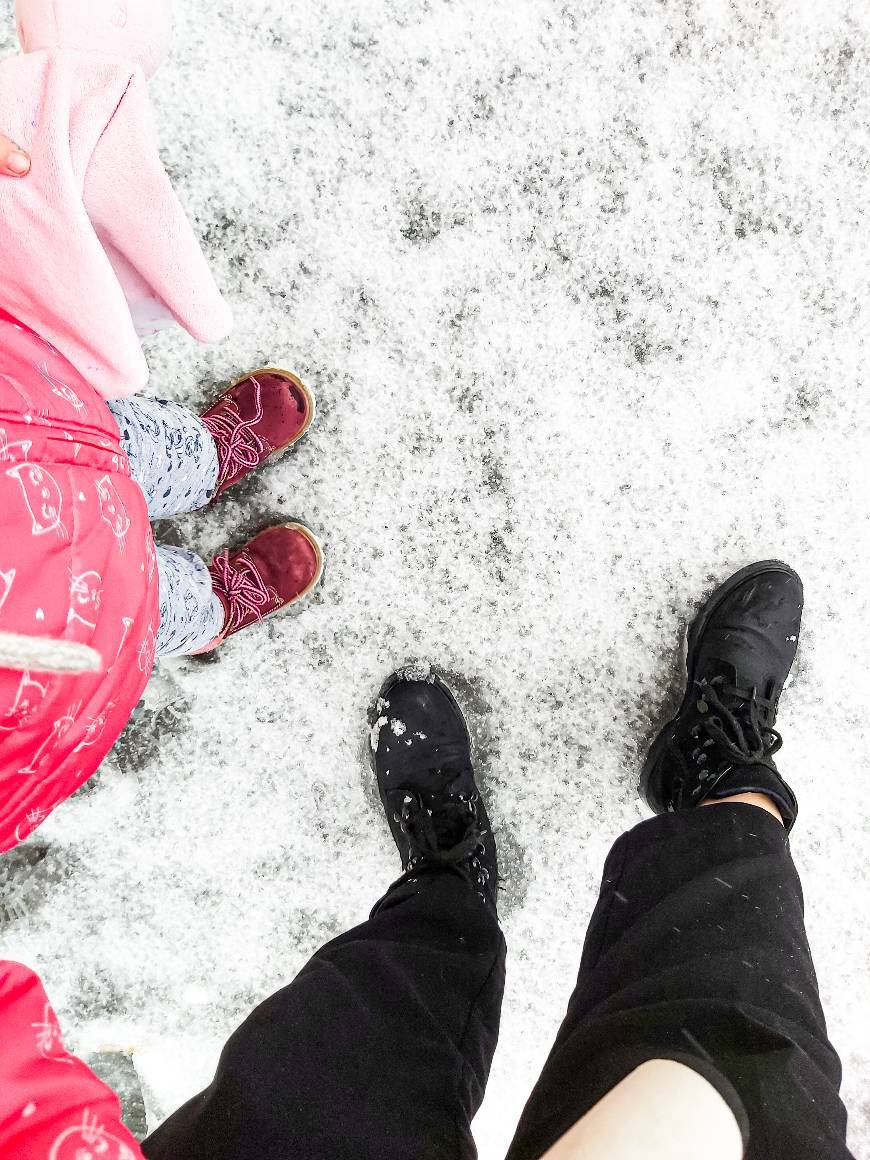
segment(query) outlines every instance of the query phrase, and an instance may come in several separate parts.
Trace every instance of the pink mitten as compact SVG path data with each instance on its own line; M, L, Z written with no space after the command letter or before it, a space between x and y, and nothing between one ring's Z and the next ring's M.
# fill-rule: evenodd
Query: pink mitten
M121 280L132 308L137 303L136 286L148 288L147 298L166 305L173 318L201 343L218 342L229 332L233 320L214 283L203 254L158 155L146 82L142 74L135 74L93 153L84 185L84 201L89 217ZM123 272L128 264L136 278L125 278Z
M171 317L202 342L220 341L230 329L232 320L159 159L146 82L164 57L169 25L169 0L15 0L19 34L25 54L0 63L0 104L9 133L33 156L32 174L23 182L0 182L0 304L52 343L107 398L131 394L146 384L148 372L133 319Z

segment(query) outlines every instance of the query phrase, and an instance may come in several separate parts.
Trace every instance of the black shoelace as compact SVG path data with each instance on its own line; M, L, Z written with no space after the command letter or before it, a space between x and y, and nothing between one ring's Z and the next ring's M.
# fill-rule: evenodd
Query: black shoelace
M675 778L672 791L674 808L680 809L687 800L696 803L709 797L736 765L764 765L775 769L772 759L783 743L781 735L767 723L774 719L776 704L772 699L759 696L756 688L743 689L728 683L724 677L717 677L709 681L696 681L697 698L696 705L697 719L688 733L695 746L689 754L672 738L667 745L686 776Z
M783 743L781 735L766 723L774 717L775 705L772 700L758 696L757 689L744 690L728 684L723 676L695 683L699 693L696 705L699 717L689 734L698 741L704 732L708 740L693 752L693 758L697 761L711 744L718 744L733 764L767 764ZM737 712L727 704L727 700L738 701Z
M477 810L479 796L476 792L442 797L430 808L419 793L404 790L393 816L408 840L411 856L404 870L408 875L426 865L452 870L471 880L477 889L484 887L489 879L489 873L480 858L486 853L485 838L486 831L482 828Z

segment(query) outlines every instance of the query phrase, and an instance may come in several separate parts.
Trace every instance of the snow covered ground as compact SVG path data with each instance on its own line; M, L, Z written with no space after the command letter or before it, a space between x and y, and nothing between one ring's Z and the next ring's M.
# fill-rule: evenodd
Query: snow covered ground
M165 158L236 310L235 336L215 351L166 335L150 344L154 390L198 406L235 373L270 361L296 369L319 394L320 421L300 449L210 512L159 532L207 553L277 518L300 517L324 537L330 563L321 594L303 611L231 642L215 660L167 663L105 769L7 865L5 952L41 969L74 1047L133 1046L153 1124L209 1080L225 1037L256 1002L288 980L321 942L362 918L398 868L364 756L366 708L388 671L411 658L435 662L452 677L471 719L507 874L502 913L511 951L501 1047L476 1131L483 1160L500 1158L567 1003L603 860L612 839L645 814L634 794L639 761L673 698L681 627L716 581L756 557L783 556L807 583L806 624L796 679L782 707L783 767L802 801L794 842L831 1035L842 1053L855 1156L870 1159L868 1000L870 977L867 659L870 655L867 362L870 9L856 0L379 0L179 0L172 59L153 84Z

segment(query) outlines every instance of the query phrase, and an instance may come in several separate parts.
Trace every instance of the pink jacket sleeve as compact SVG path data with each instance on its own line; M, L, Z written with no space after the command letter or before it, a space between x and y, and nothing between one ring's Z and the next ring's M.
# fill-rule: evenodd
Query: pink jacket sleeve
M144 1160L137 1143L121 1122L119 1099L78 1059L65 1051L56 1016L36 975L23 965L0 960L0 1160L72 1160L95 1153L103 1160Z
M135 292L152 298L165 305L178 323L200 342L216 342L227 336L232 326L232 316L215 283L197 240L160 161L146 81L141 72L136 72L94 151L85 178L84 204L95 230L110 256L120 254L122 267L129 267Z

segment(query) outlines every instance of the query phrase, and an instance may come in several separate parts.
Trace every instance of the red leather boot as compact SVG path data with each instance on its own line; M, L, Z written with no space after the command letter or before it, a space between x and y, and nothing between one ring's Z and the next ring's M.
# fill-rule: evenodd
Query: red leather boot
M217 487L212 502L233 486L246 478L269 459L277 458L298 442L308 430L315 416L315 400L311 391L292 373L275 368L264 368L247 375L233 383L201 417L204 424L214 438L218 453L219 473Z
M226 550L218 555L209 566L214 591L225 609L226 619L220 635L205 651L209 651L235 633L297 603L310 593L321 579L324 564L322 548L313 533L300 524L290 523L268 528L258 534L240 550L232 555Z

